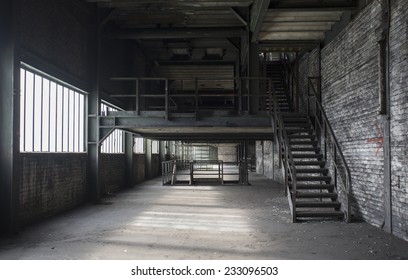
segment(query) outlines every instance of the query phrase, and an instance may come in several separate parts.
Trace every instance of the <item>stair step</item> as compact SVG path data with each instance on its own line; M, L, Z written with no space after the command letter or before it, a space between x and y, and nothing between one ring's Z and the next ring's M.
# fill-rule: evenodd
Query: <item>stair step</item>
M286 133L296 134L297 133L309 133L309 134L314 132L314 130L312 129L305 129L307 128L301 129L291 129L286 128L285 131L286 129Z
M294 161L295 166L325 166L326 161Z
M291 134L287 136L292 139L316 139L316 136L314 135L308 134L310 135L295 135Z
M290 149L292 150L290 151L295 152L303 152L310 151L319 152L320 150L320 148L314 147L305 147L307 148L303 147L302 148L296 147L294 147Z
M338 195L337 193L326 193L308 192L297 192L297 193L296 197L301 199L302 198L326 198L335 199L339 196Z
M299 182L301 181L304 182L312 182L321 181L330 182L331 180L331 176L297 176L296 180Z
M318 143L318 141L316 140L309 140L305 141L290 141L290 144L293 145L317 145Z
M282 117L285 118L307 118L309 117L305 114L301 113L295 113L291 112L293 113L283 114L282 113Z
M290 123L286 123L283 125L287 128L291 128L295 127L302 128L309 128L311 127L310 123L302 123L288 122Z
M306 169L296 169L296 173L300 173L304 174L305 173L322 174L326 174L328 173L328 169L326 168L320 168L316 169L308 168Z
M297 159L302 158L315 158L320 159L324 156L321 154L292 154L293 159L294 158L299 158Z
M311 217L326 217L339 218L343 218L344 216L343 212L337 211L296 211L296 216L300 218Z
M283 122L286 124L287 123L310 123L308 118L283 118Z
M299 190L333 190L334 186L333 184L297 184L296 188Z
M303 208L339 208L341 207L341 203L340 202L326 201L328 202L314 201L296 201L296 207Z

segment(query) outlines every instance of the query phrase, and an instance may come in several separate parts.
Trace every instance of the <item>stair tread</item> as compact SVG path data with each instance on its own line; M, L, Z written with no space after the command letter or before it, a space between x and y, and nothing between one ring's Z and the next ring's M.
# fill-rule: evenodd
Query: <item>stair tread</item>
M311 190L328 189L333 189L334 187L334 185L332 184L298 184L296 185L297 189L302 190Z
M311 140L307 141L290 141L289 144L294 145L317 145L318 143L318 141L316 140Z
M316 151L316 152L320 151L320 148L314 147L292 147L291 150L292 152L297 151Z
M288 138L293 139L316 139L316 136L314 135L309 134L305 135L298 135L290 134L289 133Z
M297 176L296 178L298 182L301 181L331 181L331 176Z
M296 169L296 172L299 173L324 173L328 172L328 169L326 168L304 168L300 169Z
M336 217L340 218L344 217L344 216L343 212L337 211L296 211L296 216L299 217Z
M321 154L292 154L292 157L295 158L321 158L324 156Z
M339 196L338 195L337 193L326 193L308 192L297 192L296 198L328 198L335 199Z
M341 203L336 201L296 201L296 207L300 207L305 208L309 207L312 208L316 207L317 208L337 208L341 207Z
M300 166L315 165L325 165L326 162L324 161L294 161L295 167L296 165Z

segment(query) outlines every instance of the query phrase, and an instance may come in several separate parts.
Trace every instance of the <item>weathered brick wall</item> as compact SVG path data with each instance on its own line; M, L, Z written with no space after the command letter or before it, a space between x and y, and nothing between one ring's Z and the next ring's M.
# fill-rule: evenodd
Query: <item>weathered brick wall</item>
M299 96L299 111L305 113L307 110L307 104L309 99L308 96L308 89L309 77L316 77L320 76L320 68L319 61L320 49L319 51L320 46L317 46L316 48L302 56L299 61L299 88L298 92ZM313 110L313 106L308 107ZM312 104L310 101L308 105Z
M19 214L19 218L21 225L27 224L52 215L78 206L86 201L86 154L22 154L22 176L20 185Z
M23 47L46 60L49 63L63 69L78 78L84 81L88 80L89 76L88 66L89 40L90 38L88 24L90 14L84 3L77 1L70 1L64 0L60 1L46 0L39 1L23 0L21 2L20 22L21 26L21 42Z
M390 65L391 77L390 81L391 85L391 154L392 160L391 164L392 168L392 199L393 221L393 231L398 236L408 239L408 137L408 25L408 2L401 0L396 1L392 1L392 13L391 11L392 20L390 34L391 47L390 49L391 63Z
M218 148L218 160L221 160L225 162L236 162L237 160L237 147L235 146L230 146L220 145Z
M272 141L256 141L256 172L265 176L271 179L274 178L274 180L280 183L284 183L282 171L279 167L279 157L277 148L274 146ZM275 148L274 153L272 152Z
M132 168L133 172L133 185L138 184L144 181L145 179L145 155L143 154L134 154L133 157L133 164Z
M352 192L352 207L355 215L377 226L381 226L384 218L384 157L382 148L377 151L378 144L371 140L382 136L382 132L384 125L382 117L378 113L378 94L379 90L378 71L378 56L379 50L377 42L381 39L381 24L382 8L379 2L373 1L329 44L321 50L322 97L323 105L351 170L353 187ZM391 70L391 136L392 178L392 205L393 231L397 236L408 239L408 161L407 152L408 96L407 92L408 84L408 45L407 35L408 7L403 0L392 1L392 16L390 42L391 48L390 66ZM315 75L318 64L318 52L314 50L300 59L300 74L301 94L305 95L307 89L306 76Z
M381 6L378 2L374 1L365 9L329 44L322 51L322 91L324 108L350 168L352 179L352 207L355 215L377 226L381 226L384 218L383 199L383 157L382 150L376 155L376 144L368 141L379 136L376 127L382 127L382 120L378 113L378 93L379 89L378 76L378 42L381 37L381 23L382 13Z
M151 159L151 167L149 177L149 179L157 178L155 177L161 176L161 166L160 155L158 154L152 154Z
M125 154L101 154L100 159L100 181L102 189L102 193L105 195L120 191L121 189L126 188L126 158Z

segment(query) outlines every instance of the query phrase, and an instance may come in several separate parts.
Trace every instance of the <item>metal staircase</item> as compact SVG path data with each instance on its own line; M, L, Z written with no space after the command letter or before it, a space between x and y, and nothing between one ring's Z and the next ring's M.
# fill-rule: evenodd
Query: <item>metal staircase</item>
M294 177L288 176L287 181L290 194L294 197L293 204L295 219L304 218L311 218L315 217L324 218L330 217L335 218L344 218L344 214L341 210L341 204L338 200L338 195L335 190L332 177L329 172L326 161L318 143L317 136L310 121L309 116L305 114L287 113L289 114L281 114L282 122L282 127L285 131L287 145L283 145L289 149L293 160L283 164L295 170ZM282 157L282 161L286 161L286 157Z
M310 102L314 108L306 108L305 113L293 112L287 89L283 78L277 81L278 71L270 69L267 73L271 75L278 87L283 89L283 93L274 96L274 106L273 123L279 150L280 165L283 169L286 189L292 216L292 221L296 222L302 219L310 219L314 218L325 219L342 219L348 222L351 220L351 211L349 201L351 182L350 172L335 136L317 96L317 91L311 78L309 85L313 90L309 95L308 105ZM279 65L274 65L277 69Z

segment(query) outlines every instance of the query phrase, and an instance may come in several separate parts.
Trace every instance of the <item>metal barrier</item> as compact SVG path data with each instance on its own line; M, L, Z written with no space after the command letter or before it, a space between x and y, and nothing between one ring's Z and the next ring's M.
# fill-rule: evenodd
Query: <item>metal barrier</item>
M206 181L211 180L221 184L227 181L231 181L237 182L240 184L249 184L248 169L249 162L244 160L239 162L224 162L219 160L199 161L187 161L173 160L171 161L166 161L162 162L162 181L163 185L174 184L182 182L187 182L191 185L201 180L205 180Z
M135 111L138 116L144 111L159 111L164 113L165 120L169 118L171 112L182 113L194 113L197 117L200 110L207 109L215 109L204 107L205 100L210 100L210 103L217 99L222 100L224 105L229 106L217 106L217 108L237 110L240 115L246 113L254 113L251 111L267 112L272 113L272 105L265 106L271 102L274 89L271 78L263 77L240 77L224 78L220 77L208 78L185 78L171 79L160 77L117 77L110 79L114 81L129 81L135 83L135 94L110 95L114 98L126 98L135 99ZM147 94L141 94L141 82L148 83L157 83L157 87L156 92ZM257 83L260 88L259 93L250 90L251 86ZM146 103L142 102L142 99L148 99L153 100L151 107L146 107ZM220 84L225 84L229 86L223 88L216 88ZM189 101L190 106L185 109L183 103ZM203 84L217 85L213 87L205 86Z

